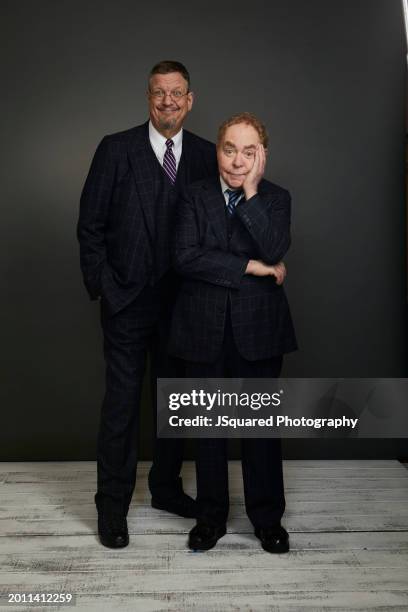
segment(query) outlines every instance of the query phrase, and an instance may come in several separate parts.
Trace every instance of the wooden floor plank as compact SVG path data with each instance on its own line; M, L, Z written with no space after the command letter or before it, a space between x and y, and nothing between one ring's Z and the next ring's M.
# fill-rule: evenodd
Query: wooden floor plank
M284 461L284 466L293 467L297 469L310 468L315 468L327 470L336 470L340 469L345 470L368 469L376 470L381 469L395 469L403 464L395 460L323 460L292 460L288 459ZM30 471L35 472L43 471L44 469L52 471L58 469L65 471L89 471L96 470L96 461L91 461L16 461L12 462L0 462L0 473L7 472L26 472ZM139 472L143 470L148 471L151 466L151 461L140 461L138 465ZM190 469L194 469L194 461L184 461L183 470Z
M348 567L336 566L330 569L319 567L298 568L294 571L279 568L232 570L190 570L155 571L133 570L129 572L84 573L80 571L62 572L42 571L0 573L0 587L16 591L35 588L39 591L46 592L58 590L76 593L105 593L178 592L194 592L198 590L203 592L224 591L243 593L262 591L284 592L292 589L311 592L323 590L327 592L343 591L346 584L349 591L365 591L376 590L407 591L407 568L396 568Z
M283 523L289 532L295 532L368 531L406 531L408 523L407 512L402 515L395 515L384 517L375 517L350 515L321 517L285 517ZM78 535L96 533L96 519L81 519L76 517L59 520L33 520L3 519L0 523L0 536L37 535ZM167 515L159 519L155 518L128 519L129 533L134 534L161 533L187 534L194 524L193 519L184 519ZM233 533L252 533L253 529L247 518L233 518L228 521L228 532Z
M290 534L291 552L286 555L269 555L262 550L244 510L240 462L230 462L231 507L228 534L208 553L193 553L187 549L187 535L194 521L177 517L151 508L147 480L150 463L142 462L129 516L130 545L124 550L107 550L100 545L97 535L96 511L93 498L96 482L96 462L8 462L0 465L0 590L74 592L78 597L77 610L195 611L210 612L233 610L292 612L324 610L371 610L408 610L408 470L396 461L357 461L286 461L284 467L287 508L283 521ZM185 489L194 495L195 467L187 461L182 472Z
M357 499L352 502L342 503L328 501L296 503L287 503L285 513L286 520L308 518L312 515L323 520L334 515L341 517L359 516L378 517L390 520L393 516L407 514L407 529L408 527L408 515L407 500L396 501L391 504L387 502L365 502ZM2 520L60 520L71 519L76 516L79 520L92 519L96 518L96 508L94 502L79 504L72 503L57 505L21 505L15 504L8 506L0 505L0 525ZM128 519L159 519L164 518L169 515L164 511L155 509L147 505L131 505L128 515ZM241 503L231 506L229 518L246 518L245 504Z
M295 491L307 492L316 490L320 491L324 490L328 491L333 490L340 491L353 491L357 493L360 491L393 490L398 490L408 492L408 470L406 477L377 479L359 478L351 479L341 478L319 479L302 479L300 474L296 479L292 478L286 478L285 483L285 491ZM35 482L4 483L0 486L2 491L11 493L20 492L28 493L41 491L60 492L75 491L84 491L95 492L96 482L96 478L95 481L69 481L47 480ZM233 479L230 483L230 490L234 494L242 491L242 480L234 481ZM139 478L137 482L137 489L148 491L147 479ZM187 480L185 480L187 490L193 488L193 483Z
M407 612L408 592L390 590L386 591L338 591L334 592L284 591L275 592L271 590L259 593L251 591L246 594L214 591L209 593L198 590L194 593L185 592L149 593L129 593L103 594L95 593L91 595L81 594L77 597L77 605L72 609L81 612L155 612L197 612L302 612L306 610L310 612L322 611L343 612L357 611L362 612ZM27 608L13 605L12 609L18 612L26 612ZM30 608L31 611L39 608Z
M365 479L372 480L380 480L395 479L408 480L407 470L401 464L396 464L394 469L383 469L375 470L363 468L356 470L345 470L341 468L336 469L312 468L306 467L302 468L284 467L284 476L296 483L298 479L329 481L333 479L349 481ZM76 470L46 469L35 471L14 471L3 474L4 482L11 483L62 482L66 483L77 482L94 482L96 478L96 470ZM242 479L239 462L231 462L230 475L231 483L235 480L239 483ZM187 478L195 477L195 469L184 469L183 473ZM139 477L143 480L147 479L148 470L138 470Z
M325 503L343 505L364 502L379 504L391 504L395 502L408 502L408 491L404 489L392 489L362 490L357 493L353 490L337 490L339 489L304 491L285 489L285 496L288 506L301 505L305 503L316 504ZM23 489L11 493L8 488L0 489L0 508L20 507L23 503L27 507L57 505L78 505L94 503L94 491L88 490L84 491L80 490L53 492L49 491L47 487L38 487L39 490L31 491L29 495ZM150 506L151 495L147 488L143 489L137 486L132 499L131 507L136 507L140 505ZM230 494L230 505L243 504L242 492L235 491ZM191 486L185 486L186 490L195 496Z
M5 536L1 538L0 556L16 553L38 554L42 552L47 552L51 555L72 554L78 554L84 549L86 554L107 555L110 559L122 555L137 555L138 551L146 549L154 551L168 550L186 552L186 539L185 534L154 534L133 534L128 548L121 550L107 550L101 546L95 534L73 535L36 535ZM290 537L291 545L291 551L322 551L335 552L360 550L375 551L404 551L404 555L408 550L408 531L396 532L383 532L336 532L292 533ZM214 554L219 551L223 552L230 551L253 550L259 548L258 542L252 533L244 534L235 534L227 533L219 542L216 548L207 554Z
M6 555L0 554L1 572L59 572L64 573L73 572L106 573L159 570L164 571L218 571L269 569L293 570L319 567L323 569L333 570L334 566L351 568L396 569L405 568L408 576L408 557L407 550L381 551L352 550L342 551L292 550L291 555L271 555L264 552L257 538L248 539L247 547L239 549L221 548L219 543L217 549L201 554L195 554L188 550L185 542L183 551L164 548L154 550L150 547L139 548L133 547L124 551L117 551L112 555L100 550L91 552L82 548L67 555L66 551L20 552Z

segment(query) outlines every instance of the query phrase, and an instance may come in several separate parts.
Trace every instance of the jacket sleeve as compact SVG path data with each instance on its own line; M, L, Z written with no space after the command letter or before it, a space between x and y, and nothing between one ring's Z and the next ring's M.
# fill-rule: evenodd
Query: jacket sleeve
M80 263L84 282L91 299L96 300L101 293L101 278L102 270L106 263L105 228L115 179L116 169L115 161L108 138L104 137L98 146L92 161L91 166L82 191L80 202L79 220L77 226L77 236L80 247Z
M290 245L290 219L291 199L288 191L282 189L282 193L276 194L257 194L248 200L237 206L236 212L257 245L262 261L269 265L274 265L281 261L288 250Z
M187 193L182 196L178 203L173 248L173 263L177 272L182 276L229 288L238 288L246 269L249 258L244 256L235 255L218 248L206 247L205 244L201 244L197 212L195 206L194 197Z

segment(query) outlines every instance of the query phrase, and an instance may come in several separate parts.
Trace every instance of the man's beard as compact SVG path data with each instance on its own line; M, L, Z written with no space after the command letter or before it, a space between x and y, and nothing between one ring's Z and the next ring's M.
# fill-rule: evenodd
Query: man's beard
M164 118L160 118L159 121L159 125L161 129L165 130L169 130L173 129L176 125L176 119L174 118L167 118L169 119Z

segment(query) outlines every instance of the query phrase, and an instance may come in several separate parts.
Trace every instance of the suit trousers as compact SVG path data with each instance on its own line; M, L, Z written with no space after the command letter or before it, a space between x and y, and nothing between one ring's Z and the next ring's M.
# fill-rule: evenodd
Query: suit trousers
M156 377L181 377L184 373L184 363L169 356L167 352L168 333L173 300L177 287L175 277L168 275L154 286L146 286L130 304L112 316L108 311L103 297L101 305L101 320L104 336L104 353L106 365L106 390L102 406L97 441L97 489L95 500L98 511L117 512L127 514L135 486L138 454L140 401L148 351L151 350L151 372L150 381L154 412L155 433L156 429ZM182 490L180 475L183 457L183 441L178 439L157 439L154 434L154 460L149 476L149 486L153 496L163 502Z
M285 510L285 502L282 463L281 442L280 438L241 438L241 458L246 512L255 528L264 528L278 524ZM197 488L198 522L204 522L216 526L224 525L227 520L229 508L227 439L217 438L197 438L195 442L196 460ZM186 377L191 378L245 377L250 378L279 378L283 359L282 355L268 359L249 361L241 356L235 344L231 322L230 312L228 308L226 319L224 340L221 353L214 363L206 363L186 362Z

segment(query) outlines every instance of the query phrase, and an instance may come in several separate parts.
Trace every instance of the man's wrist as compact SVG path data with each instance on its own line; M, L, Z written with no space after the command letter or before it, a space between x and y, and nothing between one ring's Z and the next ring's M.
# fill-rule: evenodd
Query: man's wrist
M248 200L257 194L257 188L253 187L245 189L244 187L244 189L245 199Z
M246 267L245 274L252 274L254 269L255 260L250 259L248 262Z

